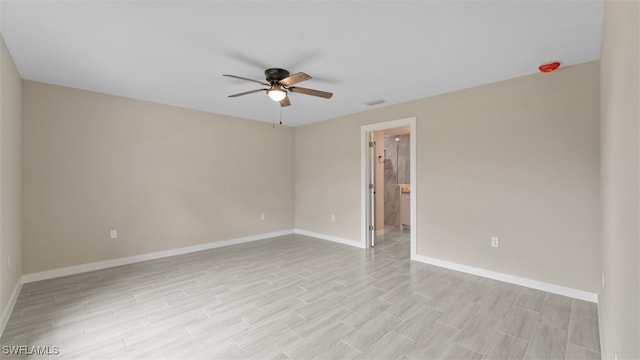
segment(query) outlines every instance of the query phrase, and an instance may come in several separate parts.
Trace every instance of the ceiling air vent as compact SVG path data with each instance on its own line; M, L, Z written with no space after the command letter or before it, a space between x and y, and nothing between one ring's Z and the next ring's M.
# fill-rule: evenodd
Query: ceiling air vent
M381 104L385 102L385 100L380 98L372 100L362 103L368 106L373 106Z

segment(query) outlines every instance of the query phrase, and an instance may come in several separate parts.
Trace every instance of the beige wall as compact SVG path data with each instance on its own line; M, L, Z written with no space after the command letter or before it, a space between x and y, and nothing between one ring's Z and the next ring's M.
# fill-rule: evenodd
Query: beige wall
M3 39L0 35L0 321L1 321L13 291L22 274L21 235L21 112L21 80ZM7 266L10 257L11 265Z
M562 69L550 74L538 74L433 97L301 127L295 129L296 228L360 242L360 129L362 125L416 116L417 168L417 218L417 251L420 255L597 293L600 267L598 251L599 215L598 207L599 171L599 95L598 62L592 62ZM500 249L490 248L490 236L499 236L501 243ZM337 215L335 224L328 221L331 212Z
M602 350L603 358L613 359L616 352L619 359L640 359L640 233L639 229L640 209L639 189L640 113L639 105L640 91L640 54L640 7L637 1L606 1L603 40L601 51L601 100L602 148L602 261L605 278L605 286L601 293L599 309Z
M293 228L293 130L287 127L246 120L28 81L23 81L24 159L24 221L23 234L24 272L28 273L271 232ZM109 229L117 229L119 237L115 241L109 238ZM260 220L260 213L266 213L266 220Z

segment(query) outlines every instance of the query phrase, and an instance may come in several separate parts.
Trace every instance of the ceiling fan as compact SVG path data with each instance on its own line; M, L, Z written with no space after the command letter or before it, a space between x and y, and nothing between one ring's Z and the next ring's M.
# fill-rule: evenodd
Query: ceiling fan
M291 105L288 95L289 92L315 96L328 99L332 97L333 93L313 89L291 86L297 83L311 79L311 76L301 72L291 75L288 70L277 68L270 68L265 70L266 82L251 79L234 75L227 74L223 74L223 76L249 81L261 84L269 88L258 89L240 93L229 95L229 97L237 97L257 92L266 91L267 95L274 101L279 102L282 107Z

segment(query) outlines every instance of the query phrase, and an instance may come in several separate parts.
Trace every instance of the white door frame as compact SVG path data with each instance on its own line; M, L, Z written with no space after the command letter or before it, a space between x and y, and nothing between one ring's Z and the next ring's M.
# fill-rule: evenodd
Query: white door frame
M368 220L371 214L371 206L369 198L369 191L370 175L368 170L369 142L370 133L376 131L409 126L410 130L410 181L411 185L410 200L410 220L411 224L410 233L410 255L413 259L416 254L416 243L418 227L416 219L416 196L417 192L416 175L416 117L411 117L402 119L361 126L361 246L364 248L370 248L370 237L368 229Z

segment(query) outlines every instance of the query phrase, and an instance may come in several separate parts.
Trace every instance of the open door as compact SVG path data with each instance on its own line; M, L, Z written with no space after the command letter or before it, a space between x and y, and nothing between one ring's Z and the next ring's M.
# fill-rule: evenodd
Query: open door
M375 188L375 169L376 163L375 142L374 133L370 131L369 135L368 168L368 203L369 207L368 216L368 243L371 247L375 246L376 225L375 222L376 215L375 210Z
M418 187L416 183L416 117L402 119L370 124L361 126L361 232L361 247L368 248L375 245L376 229L376 188L376 166L382 166L377 163L377 156L375 144L376 132L398 128L409 127L410 177L411 190L409 194L409 219L406 224L410 224L410 256L412 260L417 256L416 247L417 234L419 225L416 220L416 195ZM377 219L381 224L384 220Z

